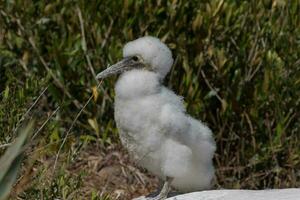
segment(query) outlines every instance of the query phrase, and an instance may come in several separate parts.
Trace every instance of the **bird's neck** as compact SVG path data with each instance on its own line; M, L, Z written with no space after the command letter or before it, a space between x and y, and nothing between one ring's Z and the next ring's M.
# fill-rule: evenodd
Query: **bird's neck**
M135 70L128 71L124 73L120 76L118 80L115 88L116 92L116 97L119 98L124 99L128 99L137 98L154 94L158 92L161 88L161 82L159 76L155 73L150 71L144 70L139 70L135 69Z

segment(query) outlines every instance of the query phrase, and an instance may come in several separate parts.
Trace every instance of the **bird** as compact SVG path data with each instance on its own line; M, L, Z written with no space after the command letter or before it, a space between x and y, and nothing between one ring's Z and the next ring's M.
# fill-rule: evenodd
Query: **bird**
M183 97L177 95L170 89L163 85L163 81L173 65L173 59L171 50L160 39L150 36L144 36L129 42L123 47L123 59L120 61L97 74L96 78L100 80L116 74L120 74L115 85L114 116L122 145L126 148L131 158L136 164L157 176L164 182L162 189L157 196L144 199L161 200L166 199L169 191L173 188L180 192L189 192L207 189L211 187L214 174L213 158L216 147L212 132L205 123L192 117L188 114L184 105Z

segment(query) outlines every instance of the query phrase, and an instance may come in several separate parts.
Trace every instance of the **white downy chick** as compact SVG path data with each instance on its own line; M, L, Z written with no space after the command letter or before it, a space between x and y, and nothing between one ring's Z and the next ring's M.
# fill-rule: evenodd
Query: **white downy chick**
M97 75L98 80L117 73L122 73L117 82L115 88L116 93L115 100L115 118L119 132L121 141L137 164L145 168L165 181L164 187L159 195L153 199L165 199L169 190L170 185L181 192L188 192L201 190L209 188L214 175L214 169L212 160L215 149L216 149L211 130L204 124L200 121L193 118L187 114L184 106L182 97L178 96L172 91L162 85L162 81L169 71L173 63L172 54L168 47L157 38L146 36L130 42L126 44L123 50L124 59L116 64L110 67Z

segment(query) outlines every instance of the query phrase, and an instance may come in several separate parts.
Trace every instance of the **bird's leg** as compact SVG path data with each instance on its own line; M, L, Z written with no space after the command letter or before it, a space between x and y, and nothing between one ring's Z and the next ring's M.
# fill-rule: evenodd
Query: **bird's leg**
M164 184L160 192L156 197L150 198L149 199L149 200L162 200L166 199L169 192L171 188L170 186L172 181L173 181L173 178L169 177L167 177L165 182L164 183ZM148 199L147 197L147 200L148 200Z
M132 199L133 200L164 200L166 199L169 192L171 188L171 183L173 180L174 179L170 177L166 177L166 179L162 188L158 195L154 197L148 197L142 196Z

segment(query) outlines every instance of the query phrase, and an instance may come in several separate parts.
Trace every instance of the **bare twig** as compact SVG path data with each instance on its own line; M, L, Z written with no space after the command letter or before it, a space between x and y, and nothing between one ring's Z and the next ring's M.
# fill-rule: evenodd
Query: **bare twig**
M64 146L65 143L70 133L70 132L74 126L79 117L85 108L93 98L93 95L90 96L90 97L78 113L73 121L64 138L62 144L61 144L59 149L56 155L56 156L54 164L53 171L55 171L58 158L63 146ZM97 86L97 88L99 88L102 82L101 80Z
M95 71L91 63L91 61L87 53L87 43L85 37L84 23L81 11L79 7L76 8L76 9L78 17L79 17L80 26L81 30L82 38L82 48L84 52L86 60L87 60L87 63L93 76L97 83L96 75Z
M230 40L235 48L236 48L236 50L240 51L240 49L237 44L235 40L234 41L233 37L230 37Z
M83 49L84 53L87 63L88 66L96 83L98 82L94 68L92 64L89 56L87 52L87 45L84 26L84 21L82 15L82 13L79 7L76 8L80 24L82 39L82 43L81 41L82 47L82 51ZM103 42L102 43L101 48L103 48L110 33L112 28L113 22L113 20L111 20L111 22L107 32L105 36L105 38ZM101 91L105 94L105 98L106 96L112 103L112 100L102 86L100 86Z
M260 61L258 65L254 70L250 70L248 76L246 77L246 81L250 81L255 75L259 70L262 65L262 61Z
M212 87L207 78L204 72L202 71L204 70L201 70L201 74L205 82L210 89L212 91L213 91L220 102L223 103L223 100L219 95L216 90Z
M215 10L213 14L213 18L217 15L222 8L224 3L224 0L220 0L222 1L219 1L219 3L216 10Z
M254 148L255 151L256 149L255 135L254 137L255 134L253 126L249 116L245 111L244 114L244 115L249 126L250 130L251 137L252 141L252 144Z
M32 151L27 153L27 155L30 155L35 153L36 152L41 151L52 145L57 144L63 140L64 138L60 139L59 139L54 142L49 143L38 148L36 148ZM72 134L69 134L68 137L72 136Z
M58 106L56 110L53 112L51 114L42 125L34 134L31 139L33 140L36 136L44 127L48 122L57 112L60 108L60 106Z
M105 48L104 47L106 44L111 32L114 22L113 18L112 20L111 18L110 24L105 35L105 37L103 41L102 40L101 48Z
M217 71L218 71L218 67L216 65L213 61L213 60L209 58L209 64Z
M255 56L254 57L255 53L254 55L256 49L257 49L258 38L259 34L258 36L259 33L257 31L257 35L256 33L254 40L254 43L253 43L248 55L247 62L247 63L251 63L251 61Z
M13 142L9 143L3 144L0 145L0 149L3 148L5 148L11 145L12 143Z
M17 123L17 124L13 132L13 136L14 135L20 126L21 124L21 122L23 122L25 118L32 109L37 103L46 91L47 90L49 86L47 86L47 87L43 89L43 90L34 102L30 107L21 118Z
M56 110L52 113L51 114L47 119L42 125L33 135L31 139L32 141L36 136L44 127L47 123L56 113L60 108L60 106L58 106ZM11 145L12 143L13 142L5 144L0 145L0 148L4 148Z

